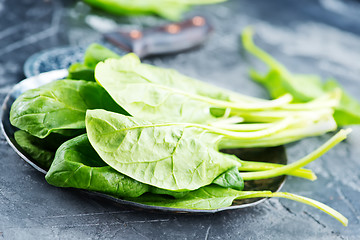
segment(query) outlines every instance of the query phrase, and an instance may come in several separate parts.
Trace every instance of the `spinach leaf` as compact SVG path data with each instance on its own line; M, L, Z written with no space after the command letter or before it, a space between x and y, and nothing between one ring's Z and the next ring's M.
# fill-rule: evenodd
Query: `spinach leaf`
M161 195L167 195L169 198L169 196L173 198L181 198L187 195L190 191L172 191L158 188L154 187L151 187L149 192L154 194Z
M89 46L86 50L84 57L84 65L89 68L94 69L97 64L98 63L105 60L109 58L120 58L120 56L114 52L107 48L99 44L95 43L94 43L90 45Z
M306 102L314 99L321 95L325 94L322 88L321 78L311 75L291 75L280 68L271 68L266 76L262 76L253 70L249 72L252 79L264 85L269 92L272 98L277 98L287 93L291 93L293 97L293 102Z
M240 166L240 162L235 159L217 151L217 143L221 136L207 132L200 128L169 124L153 124L147 121L110 112L98 109L96 110L88 110L86 116L86 129L90 142L96 151L105 162L118 171L136 180L159 188L176 191L193 190L209 184L222 173L235 166Z
M234 167L223 173L214 180L213 183L220 186L227 188L232 188L240 191L243 190L244 186L244 181L237 167Z
M60 187L71 187L85 189L109 194L118 197L137 197L148 191L151 188L147 185L134 180L116 171L106 164L98 155L89 143L86 133L66 142L57 150L54 161L45 177L49 184Z
M91 81L95 81L94 74L94 69L98 62L103 61L106 59L111 58L120 58L120 56L114 52L107 48L99 44L95 43L94 43L90 45L89 45L85 52L84 57L83 63L73 63L68 69L69 74L67 78L70 79L86 80Z
M284 198L300 202L319 209L332 216L342 223L346 227L349 221L341 214L335 210L320 202L304 197L289 193L283 192L257 191L239 191L214 185L210 185L191 192L182 198L176 199L170 199L162 196L150 195L144 195L137 198L129 198L129 200L147 205L173 208L188 209L202 209L209 210L218 209L231 206L234 200L246 199L264 197L277 197Z
M183 12L189 9L189 7L193 5L208 4L212 4L227 1L225 0L124 0L120 1L116 0L84 0L84 2L106 11L114 14L125 15L132 15L155 14L161 16L161 17L176 21L180 19Z
M191 209L199 209L208 210L217 209L225 207L231 206L234 200L238 197L242 195L244 196L248 194L247 192L238 191L214 185L210 185L201 188L197 190L190 192L182 198L174 199L164 196L154 195L150 194L146 194L137 198L125 198L128 200L148 205L155 206L159 206L172 208Z
M349 95L342 89L342 94L339 106L337 107L335 113L334 112L334 117L339 126L349 125L354 124L360 124L360 103L355 99ZM342 88L339 83L335 80L331 79L326 82L325 81L324 87L325 91L331 91L335 89L339 89Z
M107 165L98 155L91 145L86 134L84 134L64 142L56 152L52 149L50 153L54 162L51 166L46 176L46 180L52 185L60 187L70 187L102 192L117 197L137 197L146 192L150 192L155 194L166 195L177 198L185 196L188 192L179 192L162 189L143 184L124 175ZM39 139L43 144L45 139ZM30 136L27 132L21 131Z
M18 97L13 104L10 111L10 121L12 125L26 131L32 135L41 138L48 136L52 131L61 132L65 130L75 129L81 129L85 128L85 114L87 109L92 109L101 108L126 114L124 110L116 104L104 89L96 83L92 82L77 80L60 80L45 85L38 88L27 91Z
M203 124L215 121L218 118L212 114L211 109L214 107L219 107L223 109L242 110L247 111L254 110L259 110L265 108L273 108L291 99L285 97L279 101L269 101L246 97L185 76L172 69L166 69L145 64L142 64L137 56L133 54L128 54L120 59L109 59L104 62L100 62L96 67L95 72L95 77L99 84L105 88L117 103L121 106L133 116L155 122L186 122L199 123Z
M68 69L69 74L68 74L67 78L69 79L76 80L80 80L95 81L94 74L94 70L88 67L81 63L73 63Z
M25 152L38 163L41 167L48 170L54 158L56 150L62 143L70 138L60 134L53 133L49 135L43 139L38 138L22 130L19 130L14 133L14 137L16 141Z
M96 68L96 79L101 84L104 80L106 84L112 80L105 80L103 76L108 76L113 79L117 77L120 77L122 72L136 79L141 79L149 83L162 85L206 97L213 98L218 100L231 101L237 98L244 98L254 100L255 98L250 97L206 83L184 75L173 69L164 68L142 63L138 57L133 53L129 53L120 59L113 59L105 61L105 63L101 63Z
M268 73L264 76L258 73L254 70L250 71L250 76L256 81L264 85L269 92L272 98L276 98L286 93L292 94L294 98L294 102L307 102L317 98L328 92L331 92L337 89L341 89L341 86L334 80L329 80L323 84L319 76L311 75L303 75L290 73L287 69L268 54L254 44L252 38L253 32L251 28L246 28L242 34L242 42L245 49L268 65L269 69ZM350 96L342 89L341 98L339 105L335 107L334 117L338 125L341 126L352 124L360 124L360 104L357 100Z

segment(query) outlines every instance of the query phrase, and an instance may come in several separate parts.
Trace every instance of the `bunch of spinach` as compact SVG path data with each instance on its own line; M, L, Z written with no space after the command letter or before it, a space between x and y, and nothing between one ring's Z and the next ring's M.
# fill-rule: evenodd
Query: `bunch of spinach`
M323 154L345 138L349 131L341 131L322 146L304 158L285 166L277 164L244 161L232 155L221 153L218 149L245 146L270 146L292 141L314 134L310 131L320 126L316 134L321 134L336 127L332 119L332 107L336 105L336 91L307 104L288 104L293 98L288 94L274 101L270 101L249 97L213 86L182 75L176 71L143 64L132 53L121 58L100 45L92 45L86 53L84 63L77 63L70 68L73 78L89 80L61 80L24 93L15 101L11 109L10 118L13 125L21 129L17 134L17 142L46 168L50 167L45 179L51 184L60 187L72 187L101 192L125 199L150 205L178 208L203 209L215 209L230 206L235 199L241 199L261 197L282 197L302 202L318 208L330 214L346 225L347 221L340 213L316 201L287 193L243 191L244 181L274 177L286 174L315 180L316 176L309 170L301 168ZM52 136L64 136L55 140L53 147L44 147ZM108 60L97 65L95 72L96 79L101 86L95 82L92 73L96 64L108 57L117 58ZM86 130L86 134L77 136ZM171 99L171 106L166 102Z
M217 152L214 146L219 137L201 129L187 125L156 124L115 113L99 109L87 111L86 120L87 133L64 143L56 152L55 159L46 176L47 181L55 186L68 187L74 187L102 192L128 200L150 205L174 208L201 209L215 209L230 206L235 199L241 199L261 197L282 197L305 203L325 211L346 225L348 221L342 215L329 207L316 201L288 193L274 193L267 191L241 191L243 187L243 181L273 177L293 171L316 159L346 137L349 131L341 131L318 149L304 158L289 165L262 171L250 172L242 172L242 167L249 163L238 159L234 156Z
M176 21L180 20L181 16L185 11L189 10L190 7L195 5L212 4L219 3L227 0L83 0L88 4L106 11L114 14L123 15L144 15L155 14L164 18L171 20Z
M192 124L160 123L154 124L150 122L132 117L103 110L87 110L86 121L86 129L90 142L96 151L105 162L118 171L134 179L153 186L173 191L194 190L211 183L221 174L235 167L240 171L245 171L242 167L243 163L248 166L246 170L252 172L239 173L244 180L264 179L284 175L302 167L316 159L345 138L349 131L340 131L337 135L322 146L304 158L286 166L277 167L267 170L262 169L254 172L250 170L252 163L243 161L232 155L220 153L218 143L222 136ZM232 176L234 172L229 172Z
M234 199L242 199L262 197L281 197L305 203L320 209L326 212L337 219L346 226L348 220L336 211L323 204L316 201L289 193L274 193L267 191L239 191L238 185L229 187L226 183L231 183L239 181L238 174L234 177L234 171L231 169L221 175L213 181L213 184L201 187L193 191L171 191L151 186L135 180L123 174L106 164L92 147L88 139L86 133L66 142L58 149L53 163L49 171L46 176L46 180L51 184L61 187L73 187L106 193L113 196L140 203L150 205L174 208L197 209L216 209L231 206ZM346 133L341 132L323 146L328 148L345 137ZM96 114L98 110L93 110L92 114ZM309 156L306 161L310 161ZM114 116L113 112L109 114Z
M222 139L221 145L226 148L273 146L280 145L310 136L316 136L336 129L336 125L333 119L333 107L337 105L339 96L336 91L307 104L287 104L292 98L288 95L274 101L269 101L247 96L211 85L183 75L172 69L165 69L142 63L134 54L129 54L123 57L98 44L91 44L86 52L83 63L75 63L69 70L71 79L75 76L82 79L87 79L88 73L81 70L76 71L76 66L82 66L93 73L96 64L108 58L117 58L118 60L110 60L99 65L97 71L98 76L97 80L112 96L118 104L125 108L133 116L155 122L165 121L170 122L189 122L206 124L213 129L229 137ZM254 138L254 133L248 134L250 132L255 132L258 137Z
M293 101L299 103L307 103L336 89L341 92L341 96L340 103L335 107L334 118L339 127L352 124L360 124L360 103L345 92L337 81L333 79L329 79L324 83L319 76L314 75L294 74L288 71L285 66L278 62L272 57L253 43L253 30L250 28L246 28L242 34L242 42L244 49L258 58L266 64L269 69L267 74L263 75L254 70L250 70L250 75L253 80L265 86L269 92L271 97L276 98L284 94L289 93L294 97Z
M333 118L333 107L337 106L339 98L338 92L334 91L307 103L289 103L292 99L291 95L286 94L273 101L251 98L201 82L183 75L172 69L166 69L141 63L138 57L133 54L128 54L119 59L109 59L99 63L96 67L95 74L96 81L112 96L114 100L132 116L154 122L181 122L202 124L204 128L225 136L220 144L227 148L274 146L294 141L309 136L321 135L326 132L335 130L337 126Z

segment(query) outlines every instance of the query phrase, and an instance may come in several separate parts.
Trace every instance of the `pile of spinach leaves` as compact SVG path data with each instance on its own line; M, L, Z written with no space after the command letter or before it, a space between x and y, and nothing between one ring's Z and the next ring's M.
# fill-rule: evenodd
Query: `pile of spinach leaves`
M337 128L332 116L333 109L338 103L338 92L330 92L307 103L292 103L292 95L286 94L274 100L257 99L219 88L185 76L175 71L144 64L132 53L121 57L100 45L94 44L87 49L83 63L75 63L69 69L69 79L60 80L23 93L13 104L10 113L10 122L20 130L15 135L17 142L42 166L49 170L45 178L51 185L85 189L104 193L120 198L149 205L175 208L198 209L216 209L230 206L235 199L266 197L282 197L305 203L323 210L346 225L348 220L339 213L322 203L289 193L274 193L267 191L243 191L244 181L269 178L287 174L312 180L317 179L312 171L302 167L319 157L345 138L350 131L342 130L316 150L298 161L288 165L244 161L233 155L222 153L219 149L255 146L272 146L294 141L304 137L318 135Z

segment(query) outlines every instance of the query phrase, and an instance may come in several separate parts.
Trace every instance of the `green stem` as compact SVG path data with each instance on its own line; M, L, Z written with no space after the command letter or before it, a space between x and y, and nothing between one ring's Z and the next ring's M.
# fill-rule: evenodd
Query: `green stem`
M276 123L265 129L262 129L257 131L247 132L249 131L240 132L232 130L228 130L222 129L218 127L214 127L205 125L195 124L188 124L189 126L193 126L201 128L217 134L220 134L228 138L237 139L257 139L259 138L268 136L281 131L288 127L289 125L293 123L294 120L291 118L286 118Z
M252 161L247 161L241 160L241 167L238 168L239 171L261 171L268 170L276 168L282 167L285 165L273 163L258 162ZM300 168L295 170L288 173L288 175L290 175L307 179L313 181L317 179L316 175L309 169L304 169Z
M253 31L251 27L248 27L242 31L242 40L244 48L249 52L260 59L270 67L274 69L279 69L283 73L289 74L286 68L281 64L275 60L267 53L261 49L256 46L253 41Z
M289 199L309 205L323 211L336 219L340 222L345 226L347 226L348 222L347 218L342 215L342 214L328 206L322 203L312 199L304 197L298 195L285 192L275 192L273 193L269 191L259 191L261 192L253 191L243 191L242 194L244 194L239 196L235 199L246 199L250 198L267 197L277 197Z
M346 130L341 130L324 144L314 151L305 157L295 162L285 166L279 168L268 170L256 172L246 172L241 174L244 180L252 180L263 179L280 176L288 173L304 166L313 161L321 156L337 144L343 140L346 139L347 135L351 132L351 128Z
M247 148L252 147L266 147L277 146L296 141L306 137L315 136L321 135L327 132L336 130L337 126L333 118L327 121L319 122L320 123L315 123L309 126L303 126L299 127L289 128L284 131L279 132L270 136L264 137L257 139L237 139L223 138L220 140L218 148L221 149Z
M223 125L221 122L220 122L209 123L210 126L218 128L225 130L232 131L254 131L266 129L274 126L277 123L247 123L249 124L244 123L236 124L237 123L231 124L224 123Z
M257 123L266 122L270 122L277 121L284 118L291 116L298 118L306 119L307 118L318 118L325 115L332 116L334 111L332 108L327 107L322 109L302 110L295 111L289 110L277 109L276 111L272 110L268 111L269 110L259 111L251 111L253 112L245 111L232 111L232 117L238 116L244 119L244 122L259 122Z

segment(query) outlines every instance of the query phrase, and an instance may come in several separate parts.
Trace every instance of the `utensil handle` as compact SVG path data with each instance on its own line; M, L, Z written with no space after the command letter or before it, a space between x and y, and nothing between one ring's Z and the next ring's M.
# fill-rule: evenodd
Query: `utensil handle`
M105 39L115 45L127 51L136 53L141 58L151 55L156 55L169 54L184 51L195 47L203 43L209 36L213 29L207 19L201 16L196 16L192 18L178 23L173 23L159 27L152 28L141 31L137 30L125 31L118 31L104 34Z

